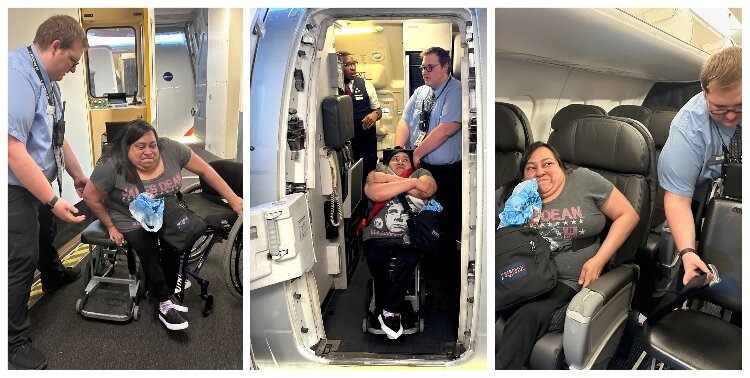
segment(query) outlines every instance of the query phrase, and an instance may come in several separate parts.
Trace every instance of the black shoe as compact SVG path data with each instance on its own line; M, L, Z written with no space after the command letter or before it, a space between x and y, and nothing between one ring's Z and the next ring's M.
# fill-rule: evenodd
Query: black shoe
M45 355L37 349L33 347L30 340L20 346L16 347L9 357L9 364L12 369L39 370L47 369L48 364Z
M48 285L43 285L43 292L50 293L55 291L79 279L81 275L81 269L77 267L66 267L63 272L62 276L56 283Z
M166 314L162 314L159 310L159 319L168 329L173 330L182 330L187 328L189 324L180 314L175 308L170 308Z

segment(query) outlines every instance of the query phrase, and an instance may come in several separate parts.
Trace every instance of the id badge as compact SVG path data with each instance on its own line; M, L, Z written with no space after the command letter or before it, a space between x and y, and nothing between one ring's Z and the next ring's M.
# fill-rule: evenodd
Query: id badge
M362 101L364 98L364 96L362 95L355 95L354 98L356 101Z
M54 116L55 114L55 106L53 105L47 105L46 112L49 116L50 115Z
M709 158L708 165L716 165L723 164L725 160L725 158L723 154L719 154L721 155L714 155Z
M421 130L414 144L414 149L416 149L423 141L426 135L426 132L422 131Z

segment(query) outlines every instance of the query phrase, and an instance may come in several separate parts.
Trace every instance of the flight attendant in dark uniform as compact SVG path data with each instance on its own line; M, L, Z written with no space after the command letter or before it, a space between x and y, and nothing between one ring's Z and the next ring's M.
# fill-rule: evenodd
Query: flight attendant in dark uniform
M355 135L352 144L355 163L359 158L363 158L363 188L368 173L375 169L377 158L377 142L374 124L383 116L374 86L363 78L356 76L357 63L351 53L344 51L338 53L342 61L344 77L344 88L340 90L342 94L351 95L353 104L353 116Z

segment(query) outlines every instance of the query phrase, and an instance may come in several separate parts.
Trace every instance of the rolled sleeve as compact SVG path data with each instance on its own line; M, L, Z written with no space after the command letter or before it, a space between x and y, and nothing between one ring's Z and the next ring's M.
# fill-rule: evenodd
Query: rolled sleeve
M660 186L665 190L682 197L693 197L695 190L695 186L703 165L702 156L706 146L701 147L698 143L702 143L702 139L698 138L691 138L682 127L675 127L671 133L661 153L658 163L658 178Z
M460 84L451 86L449 90L446 94L446 99L441 110L440 122L456 122L461 123L462 119L462 104L461 89Z
M8 72L8 134L17 139L25 145L30 134L35 114L35 104L34 100L36 96L34 92L32 84L25 75L16 69L10 68Z

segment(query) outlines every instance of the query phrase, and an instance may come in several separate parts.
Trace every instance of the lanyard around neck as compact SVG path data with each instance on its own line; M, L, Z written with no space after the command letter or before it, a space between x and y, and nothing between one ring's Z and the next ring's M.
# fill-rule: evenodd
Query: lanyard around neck
M27 50L32 62L33 66L38 77L41 83L44 88L47 101L50 106L55 106L54 96L49 90L45 82L37 61L32 51L31 46L27 46Z

